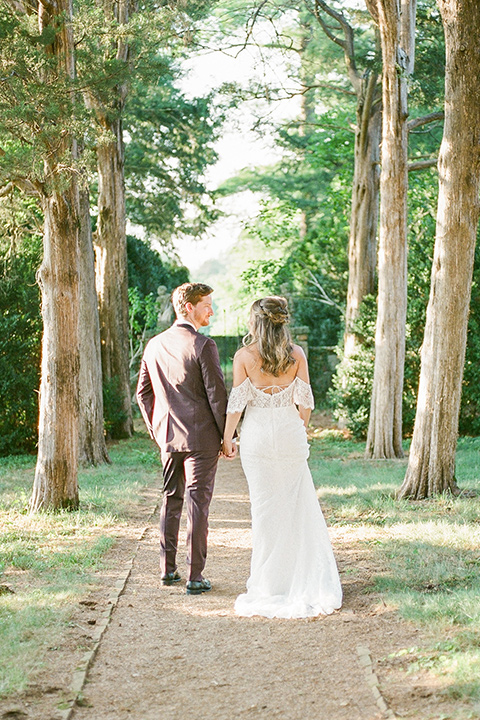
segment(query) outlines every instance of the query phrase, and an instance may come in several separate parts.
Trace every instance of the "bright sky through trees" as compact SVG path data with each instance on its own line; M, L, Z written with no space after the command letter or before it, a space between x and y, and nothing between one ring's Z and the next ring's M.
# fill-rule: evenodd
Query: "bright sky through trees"
M242 102L238 108L230 111L221 136L216 145L219 158L217 163L208 170L207 183L210 188L215 188L244 168L271 164L280 158L280 152L275 146L270 126L262 126L261 133L255 132L254 126L259 118L272 120L276 122L289 117L295 117L299 109L299 100L295 98L269 103L265 100L253 100ZM235 50L224 52L218 51L202 54L189 59L185 65L186 75L182 82L182 90L192 97L219 87L224 83L237 83L245 88L252 79L263 84L270 83L276 87L289 85L284 59L280 52L271 53L269 58L256 47L247 47L237 54ZM201 239L176 238L175 243L182 261L193 273L205 261L225 251L235 243L245 221L252 218L258 209L259 193L243 192L219 200L218 204L224 215L210 227ZM259 28L255 42L266 42L268 38L266 28ZM244 40L239 35L239 43Z

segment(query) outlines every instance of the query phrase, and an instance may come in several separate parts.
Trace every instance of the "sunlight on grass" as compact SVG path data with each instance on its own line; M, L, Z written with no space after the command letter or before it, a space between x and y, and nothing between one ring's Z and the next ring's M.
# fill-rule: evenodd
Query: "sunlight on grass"
M364 445L345 438L339 433L320 434L312 441L310 463L318 496L335 536L341 539L342 534L361 548L368 547L377 562L378 570L371 582L387 606L394 608L406 619L427 627L437 639L431 647L410 649L412 672L417 667L427 668L448 680L448 693L453 697L474 700L480 699L480 508L479 498L442 496L433 500L417 502L395 500L395 494L402 482L408 460L368 461L363 459ZM459 441L457 457L457 475L460 487L480 490L480 438L464 438Z
M471 635L465 643L465 638L460 634L455 637L435 644L428 650L418 647L408 649L405 653L416 658L410 663L409 672L414 673L420 670L428 670L445 679L448 683L445 692L454 699L480 701L480 652L478 635ZM401 656L401 651L392 656ZM472 718L476 718L479 714L473 714Z
M59 639L63 630L62 624L67 620L67 611L65 607L61 612L58 607L52 607L46 598L41 602L37 604L32 596L21 600L15 599L6 601L5 598L0 598L1 638L0 649L0 697L23 690L35 670L39 669L48 661L45 654Z
M34 474L35 459L30 456L0 457L0 520L3 530L0 540L0 583L14 591L0 594L0 697L22 691L32 676L48 659L48 650L59 641L74 607L92 581L94 571L102 567L105 554L115 541L115 532L128 522L129 515L144 502L141 493L142 488L153 485L157 480L160 470L159 456L146 434L142 433L109 449L112 465L81 469L79 476L81 507L79 511L29 514L28 505Z

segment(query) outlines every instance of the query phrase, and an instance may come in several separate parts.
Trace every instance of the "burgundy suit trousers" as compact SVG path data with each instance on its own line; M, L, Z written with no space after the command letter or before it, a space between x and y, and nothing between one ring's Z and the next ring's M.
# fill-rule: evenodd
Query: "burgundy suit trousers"
M162 452L164 489L163 500L160 516L160 568L162 575L176 570L176 559L180 521L185 497L187 520L187 558L188 574L187 581L201 581L207 554L208 514L214 486L215 474L219 455L210 456L198 451L182 452Z

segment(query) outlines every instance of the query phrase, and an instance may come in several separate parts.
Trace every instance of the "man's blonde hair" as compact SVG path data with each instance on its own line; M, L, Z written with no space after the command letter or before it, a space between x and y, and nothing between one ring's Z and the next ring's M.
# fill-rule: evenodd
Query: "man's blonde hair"
M172 297L172 303L177 317L181 316L185 317L187 315L186 304L190 302L192 305L196 305L202 298L212 293L213 289L209 286L203 283L185 283L173 290Z

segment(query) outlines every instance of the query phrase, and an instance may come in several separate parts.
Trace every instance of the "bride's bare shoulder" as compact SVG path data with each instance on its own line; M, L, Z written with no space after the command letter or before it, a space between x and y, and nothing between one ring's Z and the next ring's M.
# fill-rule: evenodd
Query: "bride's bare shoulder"
M298 377L305 382L309 384L309 374L307 358L305 353L301 346L295 344L293 347L292 353L295 363L293 367L295 368L295 376Z
M234 359L239 362L246 364L254 362L258 359L258 351L253 343L252 345L246 346L241 347L235 354Z
M305 352L301 346L294 344L293 343L292 349L292 353L291 353L293 357L297 362L305 360L306 358Z
M244 346L235 353L233 361L233 376L234 386L240 385L251 373L254 369L256 364L256 358L254 354L251 350L251 346Z

